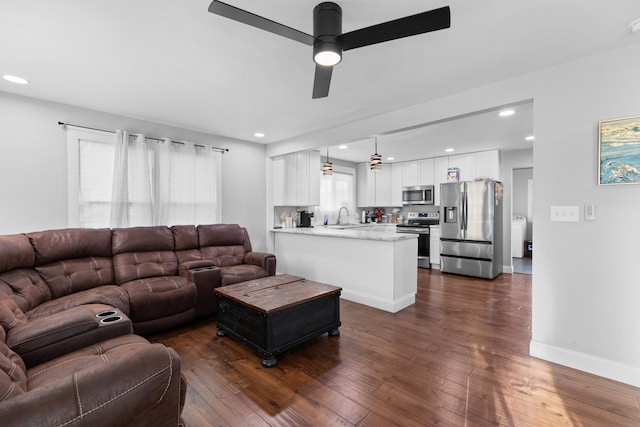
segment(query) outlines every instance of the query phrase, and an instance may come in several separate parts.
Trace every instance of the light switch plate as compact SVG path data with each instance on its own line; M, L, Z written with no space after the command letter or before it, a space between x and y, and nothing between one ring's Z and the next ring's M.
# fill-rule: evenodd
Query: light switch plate
M584 214L585 220L590 221L594 221L595 219L595 205L593 204L585 204L584 210Z
M550 211L550 220L558 222L579 222L579 206L551 206Z

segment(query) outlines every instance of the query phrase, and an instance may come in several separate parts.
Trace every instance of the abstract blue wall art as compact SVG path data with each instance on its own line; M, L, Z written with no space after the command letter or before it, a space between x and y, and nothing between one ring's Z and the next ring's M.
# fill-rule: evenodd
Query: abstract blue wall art
M604 121L599 122L599 185L640 183L640 116Z

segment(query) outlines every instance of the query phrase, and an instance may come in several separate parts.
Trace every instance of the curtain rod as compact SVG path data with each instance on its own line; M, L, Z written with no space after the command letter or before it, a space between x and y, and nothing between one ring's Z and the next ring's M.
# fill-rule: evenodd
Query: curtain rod
M93 130L102 132L113 133L117 133L114 131L107 130L77 125L58 121L58 126L68 126L85 129ZM229 152L229 148L223 148L215 147L211 146L210 148L214 150L218 151L222 153ZM145 136L146 139L151 139L157 141L162 141L162 139L153 137L149 137ZM181 141L172 140L170 142L184 145L185 143ZM194 144L194 146L202 148L206 148L205 145L198 144Z

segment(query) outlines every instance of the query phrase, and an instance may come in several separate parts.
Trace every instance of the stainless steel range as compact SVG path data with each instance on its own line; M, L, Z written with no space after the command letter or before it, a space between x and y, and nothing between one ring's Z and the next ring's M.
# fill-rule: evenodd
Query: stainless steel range
M411 233L418 234L418 253L417 255L419 268L430 268L430 226L435 226L439 225L439 213L425 213L409 212L407 215L407 224L398 224L396 227L396 232L401 233Z

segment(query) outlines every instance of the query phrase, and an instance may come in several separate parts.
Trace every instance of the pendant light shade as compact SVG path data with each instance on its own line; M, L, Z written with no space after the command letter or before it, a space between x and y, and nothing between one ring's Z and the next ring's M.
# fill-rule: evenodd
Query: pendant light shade
M322 171L323 175L333 175L333 168L332 164L329 160L329 150L327 146L327 150L326 161L322 167Z
M377 137L375 137L375 152L370 158L370 170L373 171L378 171L382 170L382 159L381 155L377 153Z

